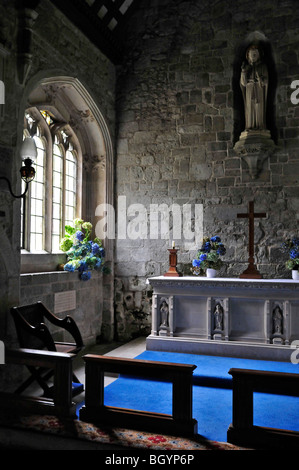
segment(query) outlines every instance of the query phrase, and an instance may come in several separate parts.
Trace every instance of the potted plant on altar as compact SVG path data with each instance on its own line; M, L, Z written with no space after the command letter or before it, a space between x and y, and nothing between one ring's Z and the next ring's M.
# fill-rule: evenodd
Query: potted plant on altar
M65 227L65 235L60 244L60 248L67 253L67 262L64 266L64 270L72 272L76 270L79 272L80 279L85 281L91 279L91 270L103 271L105 267L104 262L105 253L100 238L95 238L94 240L90 240L90 236L92 229L92 224L89 222L85 222L81 219L74 219L74 227L67 225Z
M218 236L211 237L205 237L202 242L202 245L200 249L197 253L197 257L192 261L192 269L193 273L197 275L202 274L206 272L207 277L215 277L217 272L221 267L223 263L220 257L226 253L226 249Z
M291 239L288 239L286 242L282 243L281 248L283 252L288 254L289 258L286 262L286 268L290 270L292 270L292 278L295 280L299 280L299 238L295 237Z

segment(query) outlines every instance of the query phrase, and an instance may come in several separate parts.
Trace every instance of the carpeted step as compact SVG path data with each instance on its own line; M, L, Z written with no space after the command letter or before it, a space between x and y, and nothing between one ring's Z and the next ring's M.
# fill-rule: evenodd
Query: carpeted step
M134 359L162 362L188 364L192 364L196 365L193 375L193 384L198 385L225 388L232 388L232 376L228 373L231 368L235 368L255 370L272 371L288 373L299 373L298 365L290 362L284 362L248 359L229 357L225 357L201 355L182 353L178 353L159 351L145 351Z

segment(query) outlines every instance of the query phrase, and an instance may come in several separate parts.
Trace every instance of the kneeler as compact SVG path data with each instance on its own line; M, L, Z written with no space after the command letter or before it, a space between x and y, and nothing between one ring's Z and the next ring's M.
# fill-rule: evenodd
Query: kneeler
M73 318L68 315L63 319L61 319L52 314L40 301L30 305L20 306L11 308L11 313L13 317L16 328L19 344L21 348L53 351L67 353L77 355L84 346L81 334L76 323ZM53 376L53 370L46 369L42 367L38 368L27 365L31 375L15 392L19 394L24 392L32 383L36 381L44 391L44 396L49 398L53 396L53 387L48 384L49 379ZM47 320L52 324L61 328L69 333L75 342L55 342L45 322ZM73 373L72 394L74 397L83 391L83 385Z

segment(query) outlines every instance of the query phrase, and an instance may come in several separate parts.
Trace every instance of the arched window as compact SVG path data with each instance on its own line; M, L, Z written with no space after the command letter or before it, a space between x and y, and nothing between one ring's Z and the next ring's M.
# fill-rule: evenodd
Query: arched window
M22 222L21 247L29 253L58 253L60 241L64 234L65 224L71 224L73 219L81 215L81 210L78 203L78 174L81 170L78 162L79 144L75 134L69 124L58 122L53 114L44 109L30 108L25 115L24 138L30 135L34 138L37 147L36 174L35 178L31 183L22 204Z
M113 264L114 254L114 238L106 235L98 219L104 215L97 213L97 208L107 204L110 208L114 202L114 163L113 146L109 128L103 115L91 95L77 78L62 76L40 78L40 74L28 84L22 104L22 109L24 113L24 135L40 138L44 154L44 185L43 208L39 207L36 217L43 217L41 235L34 247L31 238L31 196L33 186L31 182L22 211L21 262L20 273L40 273L46 271L56 271L59 265L65 263L65 253L59 250L59 239L63 236L64 226L78 217L92 223L95 235L102 239L105 247L106 261ZM26 102L27 109L23 107ZM115 314L111 309L111 315Z

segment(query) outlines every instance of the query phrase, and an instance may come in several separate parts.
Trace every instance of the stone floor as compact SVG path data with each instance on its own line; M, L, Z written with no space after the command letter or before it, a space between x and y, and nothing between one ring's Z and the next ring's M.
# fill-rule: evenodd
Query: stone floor
M143 352L146 348L146 337L139 337L125 344L119 343L113 342L115 343L98 344L86 347L77 357L74 362L74 371L81 383L85 384L85 372L84 361L82 357L87 354L92 354L126 358L134 358ZM110 374L105 375L105 386L114 381L118 375L109 373Z

